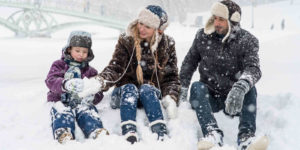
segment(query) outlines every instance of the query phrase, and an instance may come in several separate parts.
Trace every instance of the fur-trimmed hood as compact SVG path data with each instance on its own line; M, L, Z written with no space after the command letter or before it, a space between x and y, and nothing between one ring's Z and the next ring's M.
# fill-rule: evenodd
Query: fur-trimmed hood
M62 50L62 54L61 58L66 61L75 61L71 56L69 52L68 51L69 48L73 46L74 47L83 47L88 48L88 55L87 59L83 62L83 64L87 64L94 59L94 56L92 48L91 50L92 43L91 34L87 32L83 31L72 31L69 36L66 46L64 46ZM87 65L82 65L85 66Z

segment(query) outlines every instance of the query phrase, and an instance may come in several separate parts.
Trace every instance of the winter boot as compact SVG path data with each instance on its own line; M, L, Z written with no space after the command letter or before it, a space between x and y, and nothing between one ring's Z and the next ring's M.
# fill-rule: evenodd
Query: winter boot
M106 129L102 128L101 128L94 130L90 135L89 137L95 139L96 139L101 136L105 135L109 135L109 133Z
M132 144L133 144L138 141L138 137L136 133L137 129L136 128L136 122L134 121L124 121L126 122L122 122L121 125L122 131L122 135L124 135L125 139Z
M60 128L56 130L55 130L54 134L54 138L57 140L58 140L59 143L63 144L67 142L68 141L72 140L73 138L73 137L69 128Z
M124 135L126 140L132 144L136 143L138 139L136 132L132 131L130 131Z
M151 122L150 125L152 133L156 133L157 135L157 140L160 141L164 141L165 135L167 135L167 129L164 121L162 120L158 120Z
M201 139L198 143L198 150L208 150L214 147L215 146L223 146L223 135L222 131L211 131L208 135Z
M266 150L268 146L269 142L268 138L266 137L268 136L265 136L255 137L254 134L241 134L243 135L239 136L238 143L238 150Z

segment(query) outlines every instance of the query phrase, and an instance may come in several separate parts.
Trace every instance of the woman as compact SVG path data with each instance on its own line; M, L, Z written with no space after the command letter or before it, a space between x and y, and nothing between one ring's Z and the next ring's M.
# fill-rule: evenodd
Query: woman
M136 142L138 138L136 132L136 112L138 103L145 109L150 125L152 132L158 134L158 140L163 140L163 138L167 133L166 127L159 100L162 96L162 105L166 108L169 118L176 118L178 95L180 88L180 84L178 75L177 60L175 49L175 43L173 39L163 33L168 24L168 18L166 13L160 6L150 5L140 11L138 18L129 24L126 34L121 34L118 41L113 57L108 66L93 80L97 80L96 85L82 93L79 95L85 95L89 92L93 91L96 92L100 90L106 91L115 84L116 88L113 93L119 93L120 100L119 104L121 115L121 121L122 135L124 135L127 141L131 142L132 144Z

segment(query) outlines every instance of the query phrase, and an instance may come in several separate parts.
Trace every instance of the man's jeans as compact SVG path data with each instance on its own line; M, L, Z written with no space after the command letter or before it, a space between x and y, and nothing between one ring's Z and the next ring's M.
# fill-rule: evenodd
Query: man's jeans
M215 131L223 132L219 128L216 120L213 113L218 112L222 109L225 113L225 103L226 97L216 97L210 94L208 88L204 83L200 82L194 82L191 87L190 94L190 102L192 107L195 111L202 130L203 136L207 135L212 131L217 130ZM237 115L240 121L239 126L239 130L238 139L242 134L247 133L254 134L256 130L256 104L257 94L256 89L254 86L245 96L243 105L241 113Z

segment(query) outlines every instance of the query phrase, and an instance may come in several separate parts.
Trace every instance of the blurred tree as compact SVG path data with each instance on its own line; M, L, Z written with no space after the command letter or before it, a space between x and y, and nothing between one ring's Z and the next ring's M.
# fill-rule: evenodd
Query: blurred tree
M283 18L281 22L281 29L284 30L285 28L285 19Z

